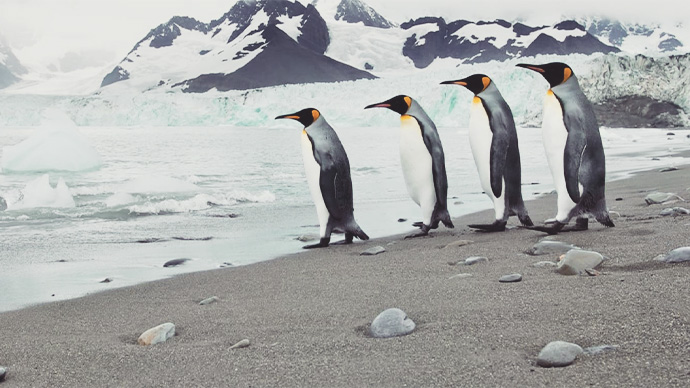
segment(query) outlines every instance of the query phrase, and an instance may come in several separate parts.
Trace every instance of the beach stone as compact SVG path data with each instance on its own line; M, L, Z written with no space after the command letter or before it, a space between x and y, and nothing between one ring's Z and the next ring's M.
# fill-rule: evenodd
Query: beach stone
M314 241L320 238L318 237L320 236L313 234L304 234L306 235L302 235L295 238L295 240L302 242L307 242Z
M457 274L450 277L449 280L452 279L459 279L472 277L473 275L469 273L459 273L461 274Z
M523 279L521 274L514 273L516 274L511 274L502 276L499 280L499 282L504 283L510 283L519 282Z
M386 251L386 249L384 247L380 246L374 246L362 252L360 255L368 256L371 255L377 255Z
M378 315L373 321L370 327L370 333L372 337L379 338L386 338L398 336L403 336L411 333L415 328L415 323L409 318L405 312L397 308L389 308Z
M655 260L664 262L669 263L679 263L686 262L690 261L690 246L686 247L683 247L672 250L668 254L664 255L660 255L655 258Z
M598 271L594 269L589 268L584 270L585 274L592 277L601 275L601 272Z
M565 253L569 251L574 249L579 251L580 248L571 244L566 243L558 241L546 240L541 240L532 247L526 253L533 256L546 255Z
M109 283L113 281L113 278L108 277L99 282L100 283Z
M3 211L7 209L7 205L6 200L2 197L0 197L0 211Z
M165 323L150 329L141 334L137 341L139 345L146 346L164 342L175 335L175 325L172 323Z
M231 346L230 349L234 349L245 348L250 346L250 340L248 339L244 339Z
M212 297L205 299L199 302L199 305L206 305L214 303L220 301L220 298L216 296L212 296Z
M460 247L468 245L473 243L473 241L469 240L457 240L446 245L443 249L446 249Z
M472 257L466 258L464 262L464 265L473 265L482 262L488 262L488 257L474 256Z
M667 167L660 170L658 171L661 172L667 172L676 171L679 169L676 167Z
M0 366L0 382L4 381L6 377L7 373L7 371L5 367Z
M558 264L554 262L550 261L542 261L532 264L533 267L543 268L556 267L557 267Z
M587 269L593 269L600 265L604 260L603 256L598 252L579 250L572 250L567 253L556 269L557 272L563 275L577 275L586 270Z
M621 217L620 213L616 211L613 211L609 210L609 215L611 219L617 219Z
M613 351L617 350L619 346L617 345L602 345L598 346L595 346L586 348L583 350L584 354L589 355L595 355L606 352Z
M399 218L397 221L397 222L402 223L402 222L406 222L408 220L405 218Z
M684 199L674 193L654 192L649 194L645 197L645 201L648 205L665 203L665 202L677 200L684 201Z
M537 365L544 367L562 367L570 365L575 361L577 356L583 353L583 349L579 345L563 341L553 341L546 345L540 352L537 358Z
M166 262L163 266L164 267L173 267L181 265L188 261L192 260L188 258L181 258L179 259L173 259Z
M667 208L663 209L660 213L661 216L673 216L688 215L690 214L690 210L687 209L682 207L674 207L672 208Z

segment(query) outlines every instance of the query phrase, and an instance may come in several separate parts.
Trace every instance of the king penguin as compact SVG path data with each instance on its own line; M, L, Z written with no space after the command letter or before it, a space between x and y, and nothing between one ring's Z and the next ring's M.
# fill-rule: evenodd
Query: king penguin
M370 239L362 230L354 219L353 194L349 161L346 153L335 131L326 121L317 109L308 108L295 113L279 116L275 119L293 119L299 121L304 127L301 138L301 145L306 175L312 198L315 204L320 225L320 242L316 244L303 246L307 249L329 246L331 233L335 229L345 231L345 240L336 244L342 243L351 244L354 237L364 240Z
M445 158L440 138L434 124L419 104L408 96L400 95L380 103L370 105L364 108L387 108L401 115L400 150L401 163L404 177L409 195L421 207L423 222L414 224L422 230L406 237L418 237L428 235L429 229L437 229L440 221L448 228L454 227L447 209L447 179L445 167Z
M471 108L469 128L470 145L478 172L482 188L494 204L495 220L492 224L474 224L469 227L488 232L504 231L510 215L517 215L523 226L534 226L524 205L521 190L521 168L517 134L511 109L492 80L484 74L476 74L463 79L454 81L445 81L440 84L453 84L463 86L475 94Z
M518 66L537 72L545 78L550 86L544 101L542 133L545 150L557 193L558 210L553 225L549 227L533 227L533 229L556 235L559 231L588 230L588 220L585 215L591 214L599 222L607 227L614 227L608 212L605 199L605 156L597 122L593 108L581 89L573 71L567 64L555 62L541 65L518 64ZM564 226L574 217L577 217L575 228L564 229Z

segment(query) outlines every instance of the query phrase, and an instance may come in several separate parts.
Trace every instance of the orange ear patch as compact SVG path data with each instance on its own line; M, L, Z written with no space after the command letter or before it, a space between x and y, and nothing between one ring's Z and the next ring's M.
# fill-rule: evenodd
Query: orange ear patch
M411 103L412 101L410 97L406 96L405 95L404 99L407 104L409 110L410 106L411 108Z
M316 121L320 116L320 114L318 110L314 109L313 111L312 109L313 120Z
M491 81L492 80L488 77L482 77L482 82L484 86L485 87L481 90L483 91L490 85Z
M567 81L572 75L572 70L569 68L567 66L564 70L564 76L563 83Z

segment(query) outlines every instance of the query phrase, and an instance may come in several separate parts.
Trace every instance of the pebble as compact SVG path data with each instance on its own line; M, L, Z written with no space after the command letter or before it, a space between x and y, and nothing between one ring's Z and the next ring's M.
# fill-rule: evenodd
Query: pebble
M397 221L397 222L402 223L402 222L406 222L408 220L405 218L399 218Z
M570 365L575 361L577 356L583 353L583 349L579 345L562 341L553 341L546 345L540 352L537 358L537 365L544 367L562 367Z
M664 255L660 255L655 258L655 260L664 262L669 263L677 263L686 262L690 261L690 246L686 247L683 247L672 250L668 254Z
M602 345L598 346L595 346L586 348L583 350L584 354L589 355L595 355L606 352L610 351L614 351L618 349L619 345Z
M386 251L386 250L384 247L380 246L375 246L363 251L360 255L370 256L368 255L377 255Z
M231 346L230 349L234 349L245 348L250 346L250 340L248 339L244 339Z
M173 267L181 265L188 261L192 260L188 258L181 258L179 259L173 259L166 262L163 266L164 267Z
M658 171L661 172L666 172L675 171L679 169L676 167L668 167L664 168Z
M659 204L674 200L678 200L685 201L681 197L674 193L654 192L649 194L645 198L645 202L649 205L655 204Z
M220 268L224 268L233 267L234 265L232 263L228 262L223 262L220 266Z
M295 238L295 240L302 242L307 242L314 241L320 238L318 237L320 236L313 234L304 234L306 235L302 235Z
M113 281L113 278L107 277L109 278L106 278L99 282L100 283L109 283Z
M461 274L457 274L450 277L449 280L452 279L459 279L472 277L473 275L469 273L459 273Z
M488 257L474 256L472 257L466 258L464 262L464 265L473 265L482 262L488 262Z
M520 274L514 273L516 274L511 274L502 276L499 280L499 282L506 283L520 282L522 279L522 275Z
M411 333L416 327L415 323L409 318L405 312L397 308L389 308L378 315L373 321L370 327L370 333L373 338L386 338L398 336L403 336Z
M5 367L0 366L0 382L4 381L6 377L7 373L7 371Z
M570 244L558 241L545 240L541 240L526 252L527 254L535 256L551 254L556 254L565 253L573 249L577 250L581 248Z
M572 250L565 254L564 258L559 264L555 271L563 275L577 275L586 270L587 269L593 269L600 265L604 260L603 256L598 252L579 250Z
M589 276L593 276L592 277L601 275L601 272L598 271L594 269L588 268L583 271Z
M141 334L137 341L139 345L146 346L164 342L175 335L175 325L172 323L165 323L150 329Z
M532 265L533 267L544 268L553 267L557 267L558 264L554 262L550 261L541 261L533 264Z
M205 299L199 302L199 305L206 305L214 303L220 301L220 298L216 296L212 296L212 297Z
M445 249L459 247L465 246L473 243L475 241L467 240L457 240L446 245L443 249Z
M660 213L661 216L673 216L688 215L690 214L690 210L687 209L682 207L674 207L672 208L667 208L663 209Z

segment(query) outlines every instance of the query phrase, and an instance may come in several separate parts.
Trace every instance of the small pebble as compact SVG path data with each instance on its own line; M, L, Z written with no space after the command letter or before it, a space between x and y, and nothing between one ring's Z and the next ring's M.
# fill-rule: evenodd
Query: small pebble
M464 262L464 265L468 265L467 266L476 264L482 262L488 262L488 258L486 257L474 256L472 257L466 258Z
M663 209L660 213L661 216L675 216L688 215L690 214L690 210L687 209L682 207L674 207L672 208L667 208Z
M570 365L576 360L577 356L583 353L583 349L579 345L562 341L553 341L546 345L540 352L537 358L537 365L544 367L562 367Z
M205 299L199 302L199 305L206 305L214 303L220 301L220 298L216 296L212 296L212 297Z
M678 170L678 168L676 167L666 167L668 168L664 168L660 170L658 171L660 172L669 172Z
M446 249L460 247L468 245L473 243L473 241L469 240L457 240L446 245L443 249Z
M619 197L614 199L616 200L614 201L623 201L623 198Z
M416 327L415 323L409 318L405 312L397 308L389 308L378 315L373 321L369 331L372 337L377 338L386 338L398 336L403 336L411 333Z
M172 323L165 323L150 329L141 334L137 341L139 345L146 346L164 342L175 335L175 325Z
M100 283L109 283L113 281L113 278L107 277L109 278L106 278L99 282Z
M166 262L163 266L164 267L173 267L181 265L188 261L192 260L191 259L185 258L181 258L179 259L173 259Z
M314 241L319 239L319 236L314 234L304 234L306 235L302 235L295 238L295 240L302 242L307 242Z
M516 274L511 274L502 276L499 280L499 282L504 283L508 283L519 282L523 279L521 274L514 273Z
M234 349L245 348L250 346L250 340L248 339L244 339L231 346L230 349Z
M672 132L669 132L665 135L669 136L673 136L676 134Z
M222 268L233 267L234 265L232 263L228 262L224 262L219 266Z
M459 279L472 277L473 275L469 273L459 273L461 274L457 274L450 277L449 280L452 279Z
M386 251L386 250L384 247L380 246L374 246L362 252L360 255L366 255L364 256L373 255L377 255Z
M408 220L405 218L399 218L397 221L397 222L402 223L402 222L406 222Z
M602 273L594 269L589 268L584 270L584 272L589 276L598 276Z

